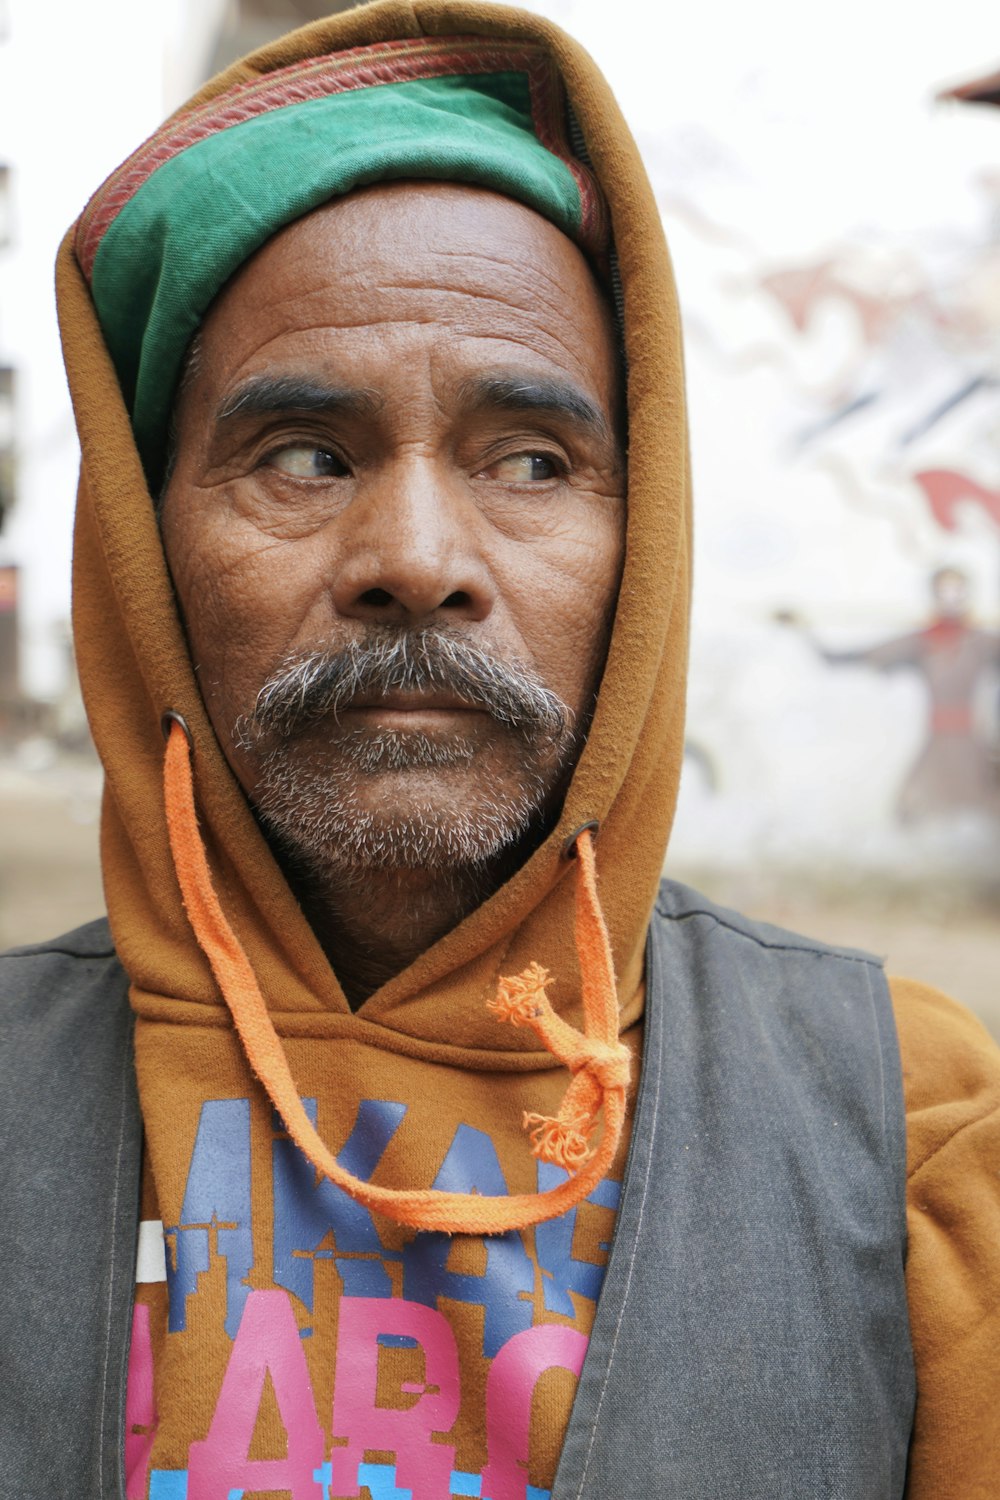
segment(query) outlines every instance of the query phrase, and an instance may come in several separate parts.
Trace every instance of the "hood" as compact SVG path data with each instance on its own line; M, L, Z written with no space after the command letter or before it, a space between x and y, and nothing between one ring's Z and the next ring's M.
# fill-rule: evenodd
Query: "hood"
M163 714L180 713L190 730L200 832L214 886L280 1034L301 1037L357 1028L379 1046L403 1051L441 1046L468 1066L529 1070L552 1062L534 1032L500 1027L487 1005L500 977L541 963L557 977L551 1000L559 1014L579 1026L581 981L574 935L574 864L563 856L565 840L579 826L595 821L600 898L611 941L622 1029L641 1015L644 945L675 804L682 754L690 563L689 488L680 328L673 282L656 205L637 151L608 86L585 51L545 19L499 6L435 0L381 0L295 32L243 60L206 85L186 109L305 58L407 37L500 37L545 48L555 62L607 206L618 269L626 362L629 468L626 555L613 631L592 725L555 828L519 871L493 896L352 1014L333 970L268 847L208 722L173 596L146 478L119 383L69 231L59 254L58 295L65 359L83 449L74 561L74 632L82 688L95 741L106 771L101 852L107 903L116 948L131 980L134 1008L147 1022L229 1026L215 976L191 929L171 852L163 792Z

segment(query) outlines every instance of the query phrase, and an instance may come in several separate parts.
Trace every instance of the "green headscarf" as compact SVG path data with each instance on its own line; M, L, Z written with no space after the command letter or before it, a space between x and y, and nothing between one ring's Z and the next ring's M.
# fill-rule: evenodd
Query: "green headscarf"
M606 227L600 192L567 143L565 106L556 74L541 49L477 38L424 38L313 58L245 84L173 118L98 190L79 221L75 245L121 385L150 487L155 492L162 482L172 401L188 344L225 281L277 230L336 196L373 182L406 178L468 182L507 194L543 214L599 261L605 249Z

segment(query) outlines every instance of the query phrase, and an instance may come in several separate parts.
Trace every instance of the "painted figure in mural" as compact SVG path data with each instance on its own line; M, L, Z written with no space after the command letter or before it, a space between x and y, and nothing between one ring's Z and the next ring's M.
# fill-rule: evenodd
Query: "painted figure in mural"
M907 824L968 811L1000 817L1000 762L997 742L978 726L976 710L984 680L995 679L1000 671L1000 634L977 627L969 617L969 580L963 570L944 566L933 573L930 582L934 612L926 627L860 650L834 651L815 644L823 659L832 665L867 665L886 672L908 669L919 673L926 686L929 702L926 740L899 793L897 811L900 822Z
M688 1500L936 1500L987 1495L995 1478L1000 1289L1000 1053L976 1022L934 990L884 975L879 961L754 923L660 877L682 760L690 541L680 322L656 203L615 101L587 55L546 20L464 0L383 0L292 34L215 79L101 187L63 244L58 270L63 342L83 452L75 563L75 641L90 723L107 772L102 849L109 919L0 960L0 1258L0 1489L10 1496L198 1500L267 1492L302 1500L532 1500L682 1495Z

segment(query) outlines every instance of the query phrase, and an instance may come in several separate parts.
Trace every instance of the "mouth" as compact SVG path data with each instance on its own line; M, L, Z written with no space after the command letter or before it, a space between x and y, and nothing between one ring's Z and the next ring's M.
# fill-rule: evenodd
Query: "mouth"
M417 730L446 728L460 722L467 724L471 718L481 719L488 716L484 710L451 693L442 691L395 690L382 694L360 695L340 712L341 721L352 721L388 729Z

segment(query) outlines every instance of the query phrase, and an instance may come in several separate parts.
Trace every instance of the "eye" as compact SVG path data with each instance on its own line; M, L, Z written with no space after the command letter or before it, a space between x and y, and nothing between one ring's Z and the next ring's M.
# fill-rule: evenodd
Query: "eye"
M558 460L552 455L535 452L522 452L508 455L497 460L482 472L489 477L507 483L517 484L547 481L558 477L562 471Z
M346 466L333 452L311 444L304 443L290 445L270 452L265 461L268 466L292 477L306 479L330 477L342 477L348 473Z

